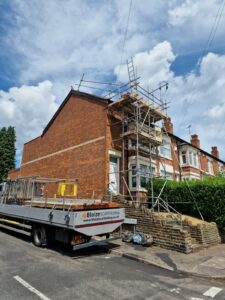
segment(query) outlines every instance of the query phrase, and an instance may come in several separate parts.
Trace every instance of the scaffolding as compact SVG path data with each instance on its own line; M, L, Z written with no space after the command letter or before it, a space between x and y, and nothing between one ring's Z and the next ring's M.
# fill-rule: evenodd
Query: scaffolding
M143 178L150 182L151 186L151 195L145 203L149 203L153 210L157 206L159 210L160 195L155 198L154 193L153 179L160 176L155 173L155 169L153 163L153 159L160 161L158 148L163 142L163 136L162 121L167 118L167 113L168 103L162 98L162 89L168 90L168 83L162 82L159 87L151 91L147 90L141 86L136 72L134 66L133 57L127 63L129 80L126 84L85 80L83 75L77 87L78 89L83 88L87 90L98 90L101 96L112 101L108 106L108 114L114 122L110 122L110 130L113 131L117 126L117 134L112 137L112 148L118 148L121 152L121 160L120 164L121 168L118 172L120 180L120 193L124 199L130 199L134 202L141 203L142 194L144 182ZM143 157L147 159L149 167L144 169L141 163ZM132 156L132 165L128 160ZM135 188L129 188L133 184ZM162 164L163 169L165 169L163 162Z
M166 186L168 178L165 163L159 153L159 146L164 144L163 134L167 137L169 136L163 122L167 117L168 102L164 99L168 86L168 82L162 81L156 89L152 90L141 87L134 64L132 56L127 62L127 68L129 80L127 83L116 83L86 80L83 73L80 83L76 84L78 90L83 87L86 91L95 90L97 94L109 101L108 110L108 114L114 121L109 123L111 134L114 127L117 127L117 135L112 135L112 149L118 149L122 153L121 158L120 168L118 172L110 171L108 175L118 173L119 177L119 194L125 199L131 200L138 205L141 205L142 182L144 177L151 186L150 195L146 195L146 189L144 189L145 199L142 204L147 205L153 211L158 211L163 210L169 212L175 212L181 222L182 217L162 196ZM164 178L165 181L157 197L154 192L154 186L153 182L156 177ZM182 175L181 166L173 145L170 141L169 143L180 170ZM195 203L200 216L203 219L192 192L186 179L184 178L191 195ZM143 157L148 160L148 164L149 168L143 170L142 161ZM110 181L109 179L108 190L110 194L110 199L112 199L112 192L110 192ZM128 162L132 156L132 163ZM160 170L162 166L163 177ZM154 171L158 169L158 174Z
M136 202L141 202L141 192L145 183L143 179L151 182L151 191L152 189L151 202L153 208L154 206L153 179L156 175L153 166L152 158L158 154L158 146L162 144L163 141L162 136L162 128L156 124L167 117L166 113L163 110L163 103L157 107L155 107L150 99L144 99L140 97L138 93L127 93L118 101L114 102L109 105L109 115L118 120L110 125L122 128L119 138L118 136L113 140L120 144L122 155L121 160L122 172L121 170L122 192L122 196L125 197L127 192L134 202L134 197L136 197ZM149 161L149 168L144 169L141 163L141 159L143 157ZM130 184L134 187L136 196L129 188ZM128 160L132 157L133 163L131 164ZM128 164L128 168L124 167Z

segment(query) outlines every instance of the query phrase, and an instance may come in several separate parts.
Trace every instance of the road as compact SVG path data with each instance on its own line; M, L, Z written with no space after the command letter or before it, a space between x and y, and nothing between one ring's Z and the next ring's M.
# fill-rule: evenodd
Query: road
M75 254L67 251L63 247L58 247L54 249L46 249L36 248L26 237L25 239L18 235L12 235L6 232L0 231L0 300L23 300L32 299L36 300L89 299L131 299L135 300L144 299L164 300L177 299L187 299L191 300L212 299L225 300L225 282L194 278L186 276L147 265L121 257L116 257L109 254L104 250L98 247L81 251ZM204 296L204 293L208 293L209 296Z

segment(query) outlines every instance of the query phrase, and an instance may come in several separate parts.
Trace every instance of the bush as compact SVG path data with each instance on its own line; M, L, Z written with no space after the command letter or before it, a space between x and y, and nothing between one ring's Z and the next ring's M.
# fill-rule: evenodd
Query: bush
M206 221L211 221L216 222L218 226L221 230L225 230L225 178L219 176L217 177L206 177L202 180L196 180L185 182L168 181L163 192L161 196L164 200L167 200L169 204L179 212L183 214L187 214L195 217L200 218L199 210ZM154 179L154 195L156 198L159 194L165 181L164 179ZM151 187L149 183L148 188L148 193L151 197Z

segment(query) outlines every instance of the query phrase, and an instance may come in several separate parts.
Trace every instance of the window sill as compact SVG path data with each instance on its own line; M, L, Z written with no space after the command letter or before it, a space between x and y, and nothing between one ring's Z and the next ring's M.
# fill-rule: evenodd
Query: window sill
M181 167L191 167L199 170L200 169L199 166L195 166L188 164L181 164Z
M144 188L139 188L139 191L138 188L130 188L129 186L130 191L133 192L146 192L147 194L148 190Z

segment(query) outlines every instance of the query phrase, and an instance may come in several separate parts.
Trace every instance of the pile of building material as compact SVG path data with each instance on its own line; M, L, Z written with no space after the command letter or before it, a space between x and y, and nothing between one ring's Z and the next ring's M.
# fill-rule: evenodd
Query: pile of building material
M155 245L165 248L185 253L190 253L198 249L221 243L221 241L216 223L211 223L187 216L183 215L181 221L178 215L173 213L153 212L149 209L142 207L137 207L128 201L121 201L121 205L125 208L126 217L137 219L137 223L136 230L148 234L152 235Z
M100 209L117 208L121 207L119 203L113 202L103 201L99 199L68 199L60 198L62 199L56 198L58 199L52 198L44 198L42 199L32 199L32 201L24 201L23 205L25 206L29 206L43 208L50 208L54 207L54 209L58 209L75 210L85 210Z

